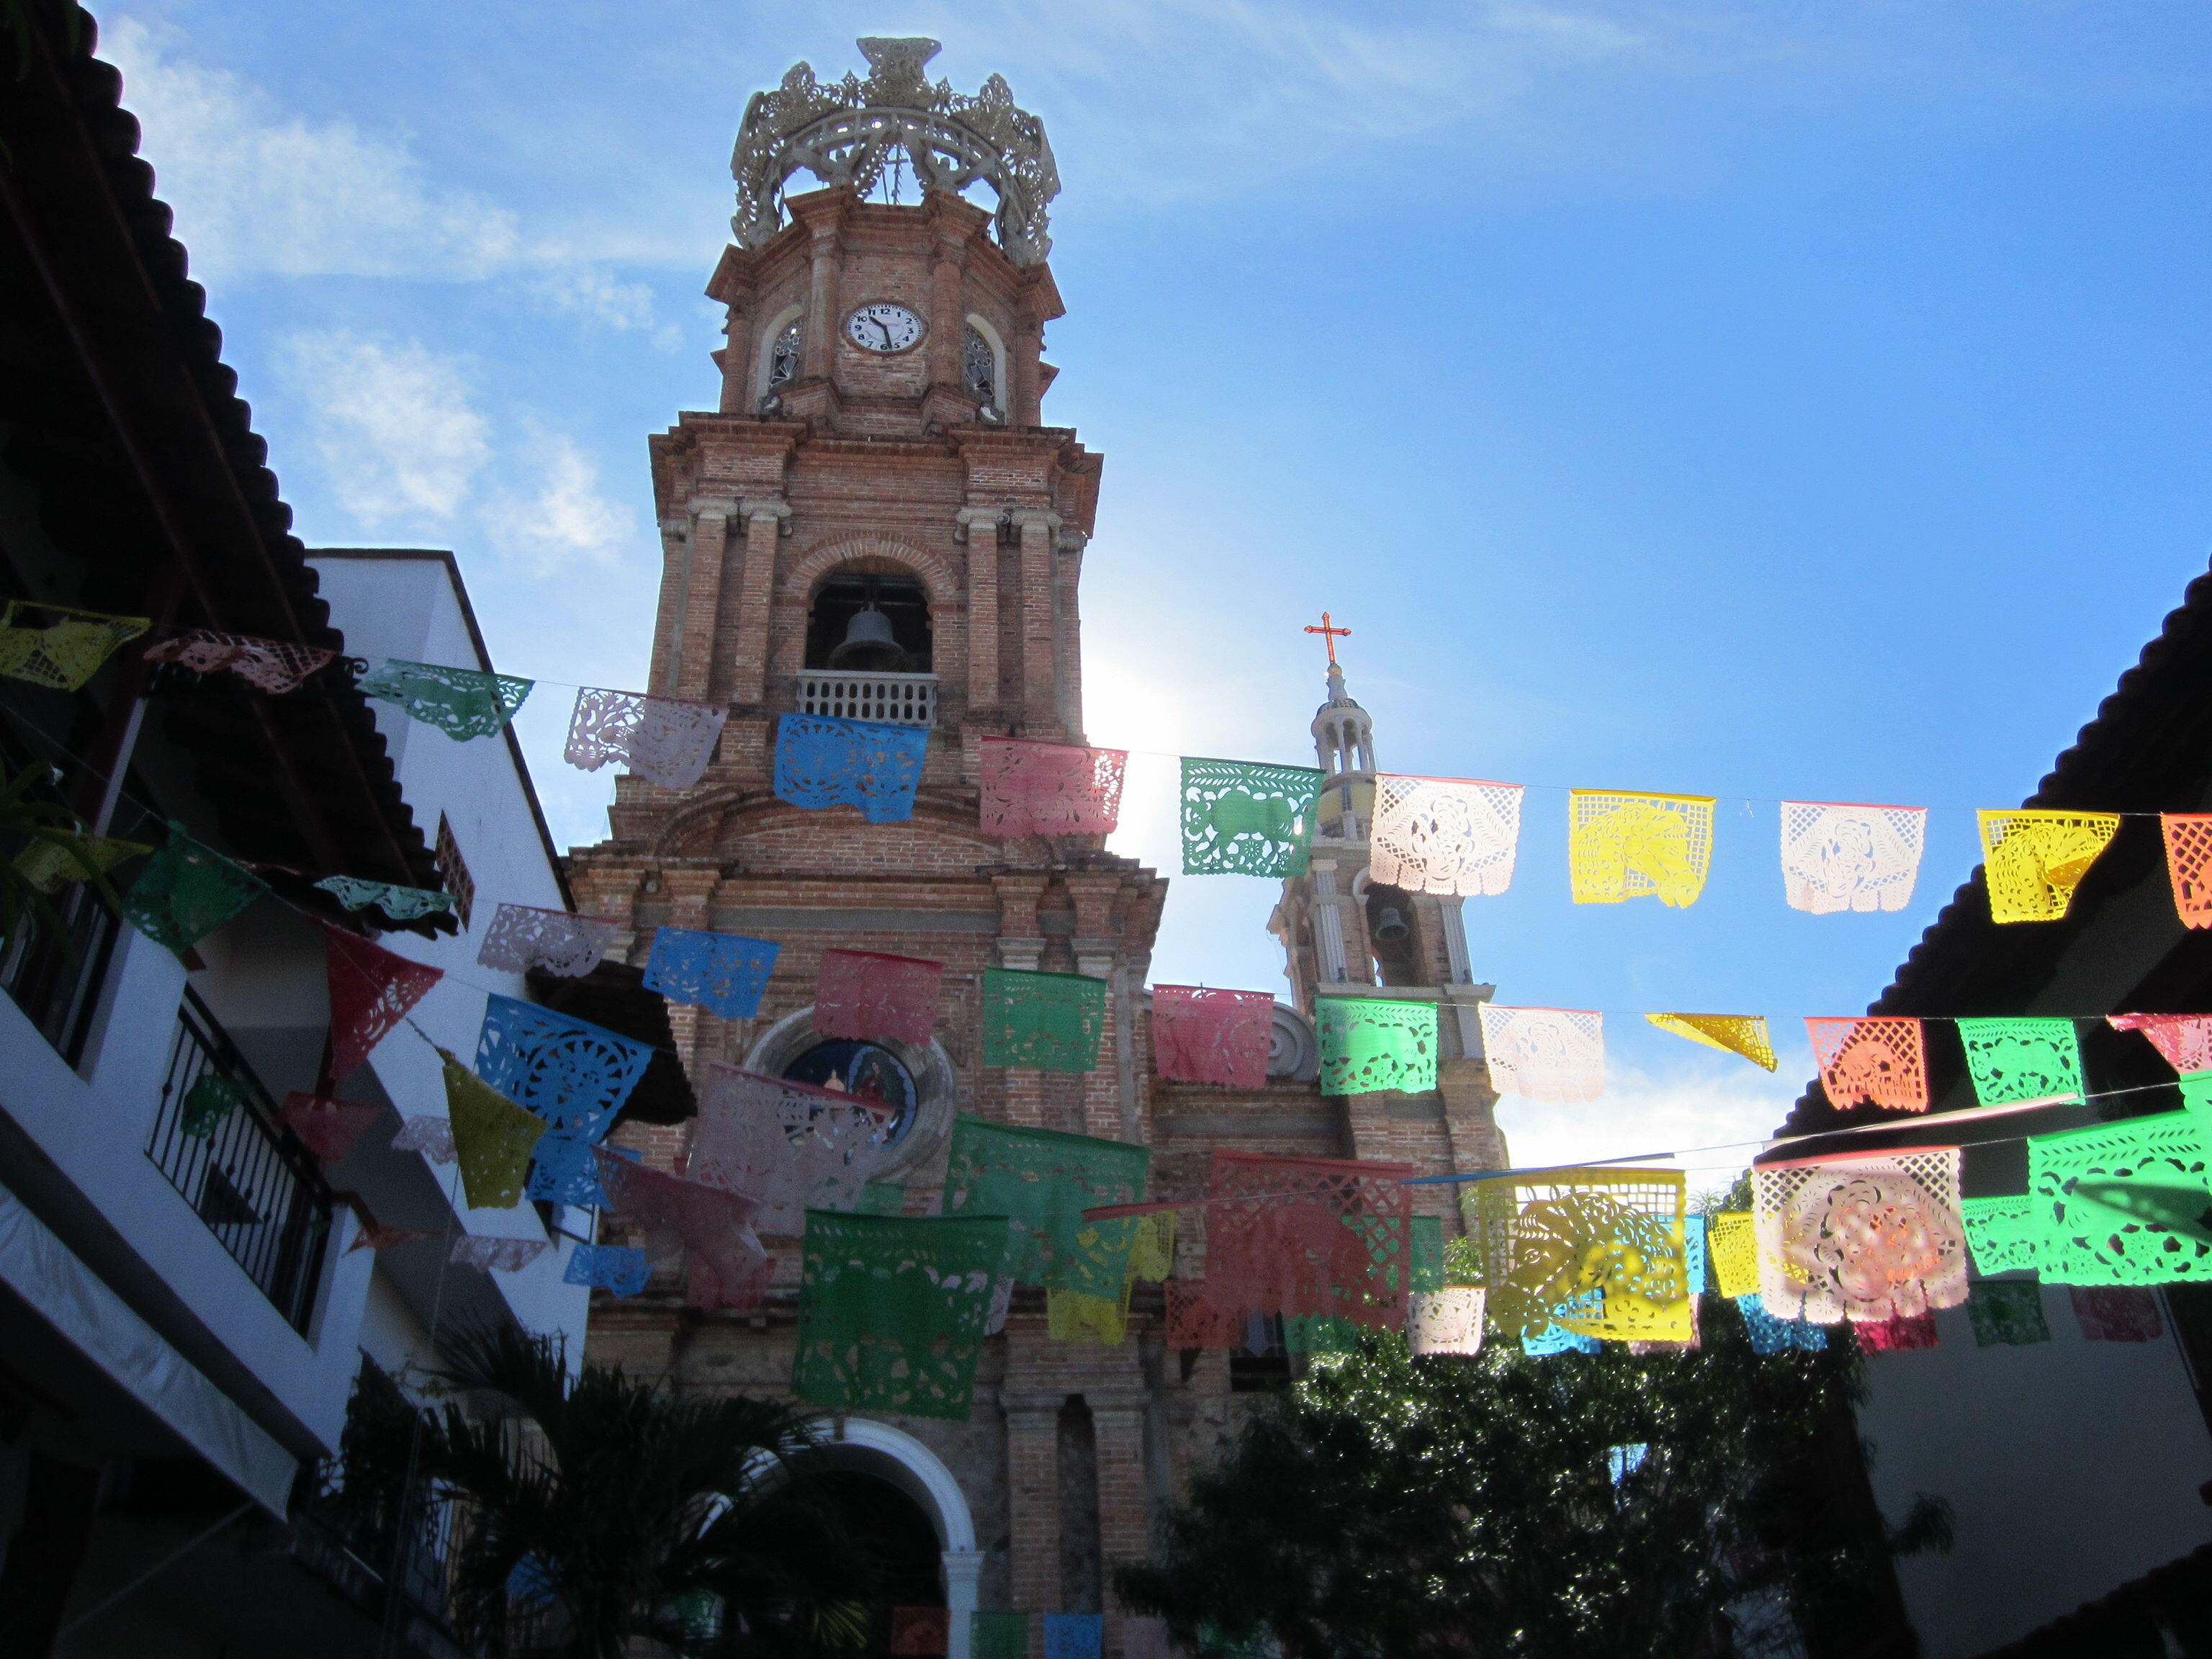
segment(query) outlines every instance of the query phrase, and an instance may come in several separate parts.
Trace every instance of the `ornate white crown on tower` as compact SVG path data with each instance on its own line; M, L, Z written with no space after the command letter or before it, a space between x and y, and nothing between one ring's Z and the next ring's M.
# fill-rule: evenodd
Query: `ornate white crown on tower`
M802 168L826 185L849 185L864 192L873 186L896 151L902 150L921 187L959 193L978 180L989 184L1000 199L994 218L1000 246L1018 265L1038 264L1050 252L1047 209L1060 190L1057 169L1040 119L1014 105L1007 82L994 72L974 96L954 93L948 82L928 82L922 70L940 48L934 40L863 38L856 42L871 66L866 78L850 73L834 85L818 83L806 62L793 65L775 90L756 94L747 106L732 162L738 204L732 226L741 246L758 247L782 228L781 189Z

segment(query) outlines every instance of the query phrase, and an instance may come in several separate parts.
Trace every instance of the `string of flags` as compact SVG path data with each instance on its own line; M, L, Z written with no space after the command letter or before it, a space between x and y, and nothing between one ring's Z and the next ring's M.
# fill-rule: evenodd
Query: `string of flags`
M1511 886L1526 787L1498 781L1382 774L1376 776L1369 843L1375 878L1411 891L1466 897L1501 895ZM1568 791L1568 847L1572 902L1609 904L1648 896L1674 908L1697 902L1711 867L1716 796L1579 788ZM1880 804L1785 800L1778 804L1784 902L1808 914L1896 912L1910 903L1925 846L1927 808ZM1182 872L1289 877L1302 873L1325 773L1316 768L1181 757ZM852 805L875 823L909 819L929 738L923 726L788 713L777 721L775 793L802 808ZM1004 836L1105 835L1115 830L1129 750L988 737L979 744L977 778L983 830ZM2002 923L2063 919L2080 882L2118 830L2123 813L2021 808L1978 811L1992 918ZM664 788L687 789L704 775L729 714L726 704L578 686L563 756L591 771L615 760ZM463 742L504 730L538 682L494 672L390 658L359 681L359 690ZM149 619L14 602L0 616L0 673L68 690L79 688L119 646L150 629ZM192 629L156 641L144 656L204 673L228 672L273 696L292 691L334 658L331 650ZM2177 912L2189 927L2212 926L2212 814L2160 814ZM53 618L41 627L15 620L33 611Z

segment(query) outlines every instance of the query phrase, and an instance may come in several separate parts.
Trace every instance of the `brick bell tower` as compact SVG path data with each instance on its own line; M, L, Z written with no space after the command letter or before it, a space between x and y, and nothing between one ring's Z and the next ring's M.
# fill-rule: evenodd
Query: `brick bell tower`
M606 842L570 858L580 911L626 922L616 954L641 964L661 924L776 939L782 949L756 1019L671 1006L677 1047L693 1072L711 1059L811 1082L870 1086L900 1109L886 1181L906 1183L908 1214L935 1212L956 1114L1141 1142L1151 1138L1142 993L1167 882L1090 837L1000 839L979 829L976 750L987 734L1083 741L1078 587L1099 483L1100 458L1042 419L1044 325L1064 311L1045 257L1056 172L1042 127L994 75L971 97L923 76L934 41L862 40L870 72L822 84L804 63L750 103L735 151L738 215L707 293L728 308L718 410L686 413L650 447L665 558L649 690L728 704L729 720L706 775L681 793L621 776ZM1133 1340L1115 1349L1048 1341L1041 1293L1025 1291L983 1358L969 1422L840 1417L836 1462L923 1513L942 1556L929 1570L951 1612L952 1655L967 1650L969 1608L1106 1613L1109 1655L1125 1641L1109 1589L1112 1566L1145 1555L1151 1503L1166 1491L1158 1350ZM593 1309L591 1355L691 1389L782 1395L790 1379L799 1242L768 1238L778 1261L766 1308L751 1314L688 1308L679 1282ZM774 728L788 710L927 726L927 762L910 821L869 824L852 808L802 811L772 793ZM981 1066L981 973L991 965L1079 973L1108 981L1109 1018L1097 1070L1078 1075ZM824 1042L811 1027L812 990L826 946L925 957L945 964L944 1001L931 1043ZM680 1166L686 1128L619 1130L653 1163ZM824 187L787 195L801 171Z

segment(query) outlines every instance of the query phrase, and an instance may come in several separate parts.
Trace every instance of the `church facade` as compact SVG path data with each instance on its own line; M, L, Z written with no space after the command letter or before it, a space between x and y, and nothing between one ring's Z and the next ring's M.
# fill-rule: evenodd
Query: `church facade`
M1286 880L1269 925L1285 945L1291 996L1276 1006L1267 1083L1249 1091L1155 1079L1146 984L1169 880L1088 836L1000 838L981 829L975 767L987 736L1084 743L1079 590L1098 497L1102 459L1045 418L1044 327L1064 310L1048 263L1047 211L1058 184L1042 126L994 76L972 97L924 76L934 42L865 40L870 73L823 84L802 64L748 108L737 152L738 231L707 291L728 309L719 409L685 414L650 447L665 558L649 690L727 705L729 720L707 775L684 792L621 777L606 841L569 857L578 911L620 921L617 955L642 963L659 926L704 928L777 941L782 949L755 1019L670 1008L681 1056L872 1093L896 1109L884 1181L903 1184L908 1215L934 1213L957 1115L1149 1146L1153 1197L1198 1194L1212 1150L1411 1161L1425 1174L1504 1164L1474 1010L1490 988L1474 984L1456 897L1406 893L1369 879L1366 834L1376 779L1373 731L1334 661L1313 734L1326 780L1305 874ZM1247 1353L1167 1348L1159 1295L1141 1288L1120 1347L1052 1340L1040 1291L1021 1291L985 1352L968 1421L840 1416L830 1463L913 1504L934 1535L934 1581L910 1592L950 1608L951 1653L966 1653L969 1609L1104 1613L1107 1655L1143 1652L1155 1638L1114 1606L1112 1568L1146 1555L1152 1515L1234 1425L1240 1395L1280 1380L1293 1362L1259 1328ZM690 1307L676 1285L594 1307L588 1354L688 1392L788 1393L801 1243L766 1237L776 1262L764 1304L748 1312ZM912 817L878 824L849 807L804 811L773 792L775 726L790 711L924 726L930 735ZM1105 981L1108 1012L1097 1069L1079 1075L982 1065L981 975L993 966L1080 974ZM1442 1051L1436 1091L1328 1097L1319 1091L1316 999L1362 994L1439 1004ZM941 962L945 991L930 1042L823 1041L810 1018L820 953L835 946ZM650 1163L682 1169L687 1127L618 1130ZM1177 1273L1203 1273L1202 1229L1182 1229ZM1449 1214L1451 1187L1427 1187L1416 1208ZM820 187L786 193L802 170Z

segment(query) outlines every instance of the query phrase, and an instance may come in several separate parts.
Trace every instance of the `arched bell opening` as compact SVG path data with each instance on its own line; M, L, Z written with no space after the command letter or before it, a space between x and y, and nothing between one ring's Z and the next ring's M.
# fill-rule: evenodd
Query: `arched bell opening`
M1364 907L1368 935L1378 982L1384 986L1418 986L1428 982L1428 976L1422 972L1413 926L1413 903L1412 896L1395 887L1372 883L1366 887Z
M933 672L933 639L927 595L921 583L909 574L842 572L824 579L815 592L809 611L805 667L854 673L928 673Z

